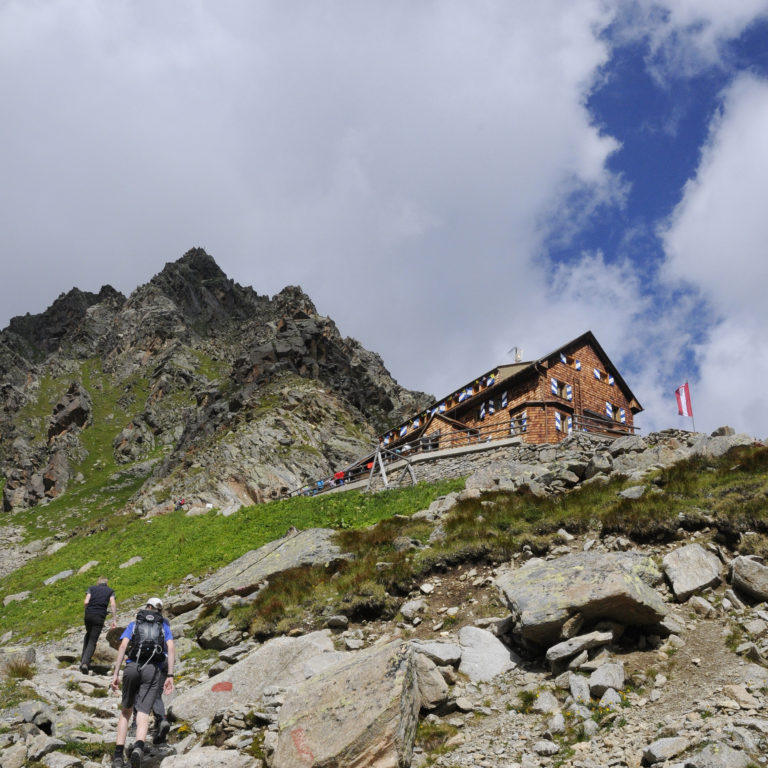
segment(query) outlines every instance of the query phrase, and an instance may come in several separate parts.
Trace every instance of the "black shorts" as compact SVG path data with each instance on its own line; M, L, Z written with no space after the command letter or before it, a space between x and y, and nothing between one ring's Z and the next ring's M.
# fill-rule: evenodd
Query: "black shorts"
M161 694L164 675L156 665L150 663L142 666L133 662L127 664L123 675L122 692L122 701L121 705L123 709L135 709L139 712L149 715L156 697Z

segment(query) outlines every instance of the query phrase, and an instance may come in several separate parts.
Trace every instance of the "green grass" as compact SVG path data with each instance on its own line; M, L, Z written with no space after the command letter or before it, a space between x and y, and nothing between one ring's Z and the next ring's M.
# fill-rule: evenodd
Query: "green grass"
M332 527L339 519L358 529L394 515L410 514L427 506L439 495L463 486L463 481L454 480L434 485L425 484L368 495L355 491L310 498L301 497L249 507L228 518L212 513L188 518L180 511L148 519L116 514L103 507L99 522L86 530L81 526L64 548L51 555L36 558L0 582L0 591L7 595L29 590L33 593L27 600L8 604L0 618L0 635L10 628L30 638L57 633L81 620L83 595L99 574L107 575L119 601L143 598L177 584L189 573L204 574L224 565L248 551L283 536L289 528ZM65 570L75 570L90 560L99 560L99 566L90 571L44 586L45 579ZM118 565L136 556L144 558L140 564L124 569ZM42 509L26 511L24 515L41 515ZM43 509L46 514L54 507L54 502Z
M187 352L196 360L195 373L204 377L210 382L223 379L228 375L231 368L229 364L224 361L215 359L200 349L193 348L189 348Z

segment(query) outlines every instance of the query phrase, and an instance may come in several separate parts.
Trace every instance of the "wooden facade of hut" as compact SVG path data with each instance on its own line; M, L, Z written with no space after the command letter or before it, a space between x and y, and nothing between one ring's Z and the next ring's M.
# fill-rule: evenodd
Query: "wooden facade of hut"
M400 454L438 450L517 436L529 443L557 443L576 431L585 431L618 437L635 433L634 417L642 408L623 378L590 331L537 360L500 365L432 404L428 408L379 437L380 446Z

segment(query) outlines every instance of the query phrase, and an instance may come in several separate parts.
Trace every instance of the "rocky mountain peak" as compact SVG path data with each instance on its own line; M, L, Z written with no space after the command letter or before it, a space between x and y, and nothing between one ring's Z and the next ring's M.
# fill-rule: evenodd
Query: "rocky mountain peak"
M287 286L274 296L272 300L278 313L296 319L307 319L318 314L315 305L299 286Z
M16 341L17 351L26 357L34 359L56 351L64 339L72 337L78 330L84 319L89 308L97 304L108 301L119 304L125 302L125 297L111 286L107 285L102 287L98 294L73 288L69 292L60 294L54 302L43 313L32 315L28 313L11 319L5 335Z
M131 298L138 303L153 295L155 290L173 302L187 321L195 324L202 330L211 325L219 325L243 320L253 315L257 294L251 289L242 287L224 273L213 258L201 248L195 248L188 251L177 261L167 263L161 272L146 285L138 289Z
M18 318L0 336L0 467L7 480L3 492L5 509L30 506L65 492L67 479L95 467L106 468L148 461L157 465L133 503L153 510L159 496L196 494L220 505L262 501L353 461L369 449L373 435L430 402L430 396L405 390L394 381L378 356L363 349L356 340L342 337L331 318L320 316L308 295L298 286L288 286L270 299L231 280L203 248L192 248L126 297L106 285L97 295L75 289L59 297L43 314ZM46 424L58 424L61 416L50 409L58 402L68 405L76 393L80 402L92 404L93 420L81 420L75 429L55 429L50 444ZM22 472L13 442L18 436L26 446ZM203 468L192 481L185 469L194 460ZM44 483L56 453L56 482ZM99 431L98 445L91 437Z

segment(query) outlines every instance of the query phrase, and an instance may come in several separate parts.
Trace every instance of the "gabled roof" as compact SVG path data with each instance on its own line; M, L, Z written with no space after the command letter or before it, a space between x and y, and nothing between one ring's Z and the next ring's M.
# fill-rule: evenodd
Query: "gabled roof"
M536 361L536 363L548 365L552 357L559 358L560 353L567 353L569 349L574 349L586 343L592 346L605 367L606 371L612 375L617 383L624 391L629 401L633 401L637 405L632 409L634 413L638 413L644 410L621 375L591 331L587 331L580 336L565 344Z

